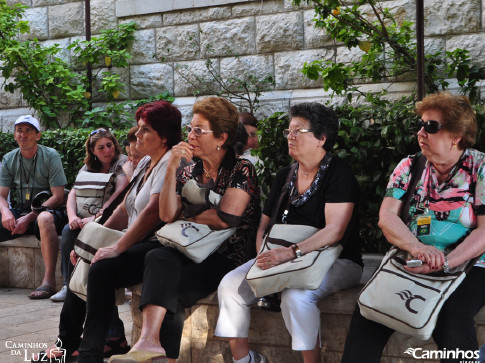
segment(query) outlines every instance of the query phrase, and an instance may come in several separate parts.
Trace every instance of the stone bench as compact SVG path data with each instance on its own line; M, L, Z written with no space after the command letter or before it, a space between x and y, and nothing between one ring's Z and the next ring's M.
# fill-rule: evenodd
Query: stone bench
M34 235L26 235L12 240L0 243L0 286L22 288L37 288L42 282L44 271L44 265L41 253L40 242ZM61 289L63 281L60 269L60 257L59 255L56 268L56 289Z
M226 339L213 336L219 312L217 295L214 293L199 301L197 305L187 309L182 339L179 363L196 363L205 362L218 363L231 362L231 353ZM364 259L365 267L361 284L351 289L334 294L317 304L321 312L322 341L321 358L326 363L335 363L340 362L351 317L356 304L356 300L364 282L368 280L377 267L382 256L374 255L366 255ZM288 333L280 313L261 311L254 306L251 310L251 321L249 337L250 348L255 350L265 355L270 363L289 363L302 362L301 354L291 350L291 338ZM403 352L408 348L421 348L425 350L432 350L437 349L432 339L424 341L401 334L395 332L389 341L385 349L381 362L388 363L415 363L416 359ZM131 304L133 326L132 335L132 344L137 341L140 334L142 323L142 316L139 307L141 284L132 289L133 293ZM485 307L476 317L477 333L480 345L485 343ZM436 360L423 360L423 362L439 362Z

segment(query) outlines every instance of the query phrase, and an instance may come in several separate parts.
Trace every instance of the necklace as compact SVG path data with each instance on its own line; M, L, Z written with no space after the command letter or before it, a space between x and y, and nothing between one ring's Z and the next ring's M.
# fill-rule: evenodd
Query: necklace
M305 172L301 169L300 168L301 173L305 176L308 176L310 172Z
M20 191L20 199L23 206L23 178L25 178L26 184L26 188L25 199L27 206L30 202L30 199L34 189L34 181L36 169L37 160L36 155L37 157L37 151L33 158L33 165L28 173L23 164L24 157L20 154ZM31 188L29 193L29 182L32 177L32 183Z
M210 174L213 170L214 169L208 170L206 170L203 166L204 173L205 171L205 176L208 178L210 178L211 175Z

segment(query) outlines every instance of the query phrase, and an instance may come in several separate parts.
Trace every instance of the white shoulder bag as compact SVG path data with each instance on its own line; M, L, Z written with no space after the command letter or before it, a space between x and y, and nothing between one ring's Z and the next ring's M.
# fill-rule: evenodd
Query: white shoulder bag
M87 300L87 289L88 277L91 261L99 248L113 246L124 234L124 232L108 228L95 222L89 222L84 226L76 239L74 249L79 258L73 270L69 284L69 289L83 300ZM116 304L120 305L124 303L124 289L116 289Z
M253 291L256 297L262 297L277 292L279 292L286 288L316 289L320 286L328 271L339 256L343 248L340 244L323 247L294 259L264 270L258 267L255 262L251 267L246 276L246 280ZM265 237L261 248L260 253L276 248L287 247L305 240L319 231L319 229L308 225L275 224L277 211L279 211L282 202L287 192L287 186L297 167L297 163L294 163L290 169L284 186L274 209L272 217L269 225L271 226Z
M200 263L217 250L219 246L236 232L236 227L219 230L213 230L207 225L185 220L180 220L166 224L155 234L162 245L176 249L196 263ZM202 204L207 203L212 206L218 206L222 197L218 194L208 189L199 188L195 180L192 179L187 181L182 190L182 196L188 203L197 204Z
M339 256L342 250L341 244L334 246L327 246L308 253L297 258L264 270L258 267L255 262L251 267L247 274L246 279L256 297L262 297L277 292L279 292L286 288L316 289L320 286L328 271ZM276 248L287 247L291 245L303 241L320 230L312 226L300 225L275 224L265 238L260 253Z

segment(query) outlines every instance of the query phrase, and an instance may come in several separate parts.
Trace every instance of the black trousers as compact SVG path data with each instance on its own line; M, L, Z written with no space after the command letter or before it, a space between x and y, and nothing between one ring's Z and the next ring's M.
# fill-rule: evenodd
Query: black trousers
M79 363L101 363L103 359L104 340L107 333L115 301L115 288L132 286L143 281L143 288L140 308L147 304L152 304L165 307L168 311L160 331L160 340L170 358L178 358L186 307L190 307L203 297L216 290L221 279L226 273L236 267L222 255L214 254L200 264L196 264L177 251L161 246L157 240L138 243L116 258L101 260L91 266L88 279L88 288L86 310L86 320L84 324L83 337L79 347ZM82 325L82 319L78 315L76 323ZM79 328L75 332L79 337ZM75 342L76 337L69 338Z
M69 290L64 302L59 325L59 336L68 355L78 348L80 354L78 362L94 362L99 363L103 362L103 354L105 341L115 307L115 289L119 287L129 287L142 282L143 277L145 253L160 246L159 241L142 241L133 246L116 258L101 260L91 266L88 279L88 297L86 303ZM83 337L81 342L81 333Z
M217 290L219 283L227 273L237 267L223 255L214 253L201 263L195 263L174 249L162 247L148 252L145 259L145 270L142 293L140 304L140 309L149 304L161 306L168 310L160 330L160 340L169 358L177 359L179 355L180 345L185 315L185 309L192 306L202 298Z
M448 351L458 349L465 351L474 351L479 349L474 321L474 317L485 303L485 268L473 267L461 284L444 304L439 314L436 326L433 332L433 338L437 345L439 350L447 349ZM361 314L357 305L353 314L345 345L342 363L379 363L383 351L388 340L394 331L383 325L364 318ZM441 363L458 363L465 359L442 359Z

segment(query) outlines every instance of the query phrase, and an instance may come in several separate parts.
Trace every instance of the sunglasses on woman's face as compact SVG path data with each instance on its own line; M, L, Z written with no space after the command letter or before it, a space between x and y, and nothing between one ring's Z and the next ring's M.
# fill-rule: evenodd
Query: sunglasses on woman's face
M424 128L425 131L430 134L434 134L436 133L443 128L443 124L442 124L437 121L432 120L424 121L422 119L418 121L418 125L419 129Z

